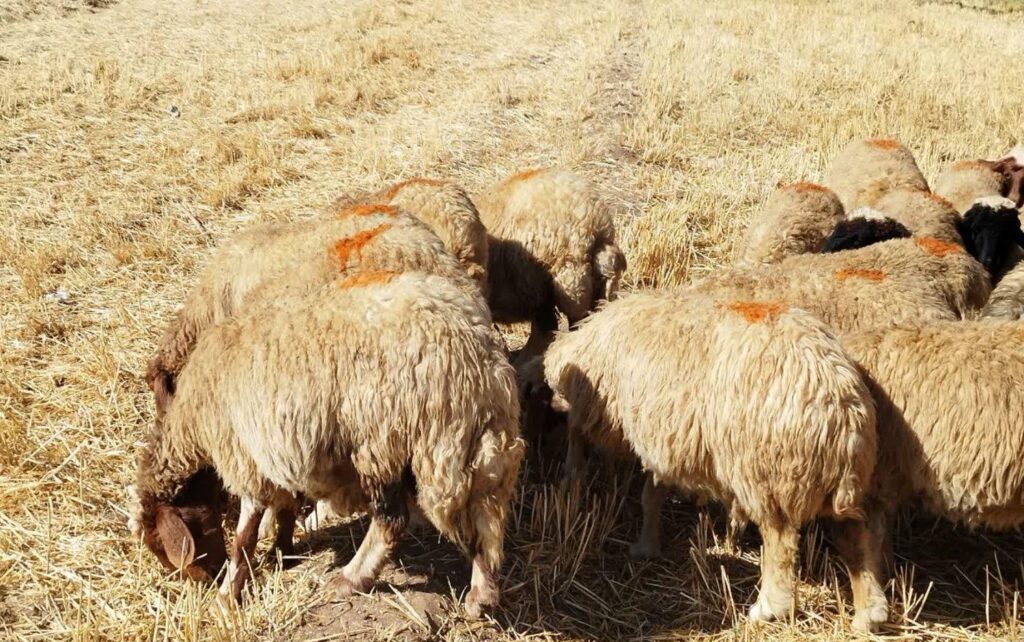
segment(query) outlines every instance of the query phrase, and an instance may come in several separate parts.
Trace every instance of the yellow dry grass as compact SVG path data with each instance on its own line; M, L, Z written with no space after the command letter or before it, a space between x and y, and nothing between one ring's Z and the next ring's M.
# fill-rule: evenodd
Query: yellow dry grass
M758 627L741 617L756 590L757 540L746 540L742 554L724 552L713 539L723 528L685 502L670 507L668 558L641 566L625 561L625 543L636 533L636 496L612 484L588 492L528 483L515 506L504 581L506 606L492 623L466 623L446 596L440 613L427 616L386 588L368 599L392 624L348 619L341 608L333 625L312 634L306 613L317 603L332 544L351 553L347 527L307 539L307 561L288 573L263 572L247 610L226 621L211 609L211 593L169 579L126 533L123 489L132 478L132 452L153 411L140 372L159 331L216 244L247 224L309 216L343 191L375 190L388 181L419 175L454 177L473 191L519 168L560 163L593 178L616 206L632 287L680 283L726 263L746 222L779 181L817 180L834 152L854 136L895 136L911 146L929 178L949 159L997 156L1022 137L1020 63L1024 15L908 1L812 2L594 0L361 2L307 1L300 10L264 0L14 2L0 10L0 540L0 640L402 639L846 639L850 611L842 570L812 528L802 561L802 606L794 621ZM896 639L1017 639L1023 541L1019 535L972 535L917 517L896 533L897 571L890 588ZM427 537L408 556L426 566L453 553Z

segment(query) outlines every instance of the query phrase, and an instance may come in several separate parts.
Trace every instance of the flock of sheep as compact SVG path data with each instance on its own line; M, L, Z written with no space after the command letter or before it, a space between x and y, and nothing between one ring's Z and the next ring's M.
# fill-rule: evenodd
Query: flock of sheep
M784 616L795 607L795 567L801 527L814 518L828 519L851 576L856 629L874 630L888 618L883 578L890 520L901 506L912 505L972 526L1007 528L1024 524L1024 313L1023 154L1017 149L1002 160L956 162L929 188L910 151L893 140L855 141L835 159L823 186L803 182L780 188L752 224L737 263L687 287L617 294L626 263L608 210L589 183L566 170L546 169L515 174L473 200L452 182L413 179L372 194L341 198L321 218L252 228L220 249L167 329L145 374L156 399L156 419L139 456L130 527L164 565L198 581L221 579L221 597L240 599L260 534L277 522L272 554L292 555L295 521L315 503L314 516L369 512L371 526L353 558L328 583L339 594L368 591L411 518L426 521L462 548L473 565L466 609L475 616L496 605L506 517L525 449L555 431L566 434L566 474L584 475L588 454L638 459L646 472L641 536L630 551L639 558L660 553L660 505L671 488L726 504L735 527L756 523L763 538L761 591L748 615L761 621ZM526 347L511 355L492 322L531 322ZM228 496L241 498L241 512L231 551L226 550L223 522ZM559 332L559 312L570 329Z

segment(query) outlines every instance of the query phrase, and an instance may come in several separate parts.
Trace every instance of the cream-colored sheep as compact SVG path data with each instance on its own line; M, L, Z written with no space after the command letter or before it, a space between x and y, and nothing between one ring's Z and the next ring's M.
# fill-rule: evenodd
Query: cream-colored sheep
M531 338L521 354L523 359L541 353L558 325L553 309L558 308L573 325L590 313L601 299L614 300L626 263L623 253L616 244L614 223L610 212L592 185L583 178L567 170L550 168L523 172L507 178L476 199L480 216L490 235L488 268L489 300L496 322L532 322Z
M862 206L874 207L878 200L893 189L906 188L928 191L928 185L911 152L899 142L889 139L855 140L835 157L827 172L824 183L836 193L848 212Z
M331 218L262 226L245 231L220 248L210 261L183 305L167 328L147 368L146 379L155 393L158 413L163 411L167 397L173 394L175 376L184 366L197 340L206 328L233 316L247 305L314 289L354 270L422 271L447 277L471 294L481 297L477 284L468 277L459 262L446 250L437 236L423 223L392 205L358 205L341 211Z
M242 513L221 594L238 598L247 579L260 518L265 508L292 509L297 494L313 500L337 496L362 498L372 517L371 528L356 554L331 583L341 593L368 590L406 524L408 502L414 502L437 529L462 547L472 558L472 586L466 606L473 615L496 603L505 519L522 454L515 378L485 305L444 278L418 273L358 272L300 296L284 297L206 329L178 379L177 395L148 436L139 459L137 485L144 542L165 565L198 579L214 578L224 554L214 490L201 488L214 470L228 491L242 498Z
M935 181L935 193L951 202L959 213L965 213L978 198L1002 195L1004 183L1003 174L996 170L992 162L979 160L966 160L954 163L945 169Z
M1006 273L992 291L991 296L982 310L981 317L995 319L1016 320L1014 321L1024 320L1024 262L1019 262Z
M899 507L921 505L932 514L975 527L1006 529L1024 525L1024 378L1024 325L1015 321L944 322L920 327L905 327L854 334L844 337L843 346L862 368L877 403L878 433L878 458L867 508L871 535L870 548L882 549L888 523Z
M769 198L762 212L751 221L738 263L748 265L767 263L776 263L789 256L820 251L825 240L838 222L844 219L844 209L837 196L830 189L811 183L802 182L783 186Z
M945 199L930 192L916 189L898 188L889 191L875 203L874 208L905 226L914 236L935 238L948 243L963 243L957 228L960 217L954 205Z
M892 239L859 249L828 254L807 254L790 257L778 264L747 268L738 267L721 270L692 285L697 290L735 298L756 299L770 298L814 313L835 329L842 332L902 322L925 322L963 318L976 313L987 301L991 288L988 273L961 245L927 237Z
M488 249L487 231L481 221L475 206L463 188L450 181L425 178L415 178L399 182L368 196L350 197L344 196L336 200L330 209L332 213L360 204L384 203L393 205L411 214L425 223L439 236L447 249L456 256L469 276L479 284L482 293L487 291L487 279L486 272Z
M759 525L764 541L761 592L749 615L756 620L787 616L794 604L794 573L801 526L816 517L834 517L855 550L849 559L857 613L854 626L867 629L887 618L886 600L880 585L871 582L876 552L857 546L863 539L861 498L871 480L876 448L873 402L855 364L843 353L831 330L813 316L776 301L716 299L689 291L633 293L605 306L572 332L559 334L543 358L544 379L551 392L550 407L566 413L569 430L608 452L638 458L655 482L689 490L724 502ZM658 547L650 538L662 495L650 483L644 493L645 527L641 546Z

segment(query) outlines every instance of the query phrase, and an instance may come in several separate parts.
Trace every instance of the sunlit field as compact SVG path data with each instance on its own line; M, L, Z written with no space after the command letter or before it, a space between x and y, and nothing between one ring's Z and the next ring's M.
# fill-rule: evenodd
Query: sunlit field
M253 223L314 217L337 196L416 176L453 178L473 194L514 171L556 164L591 178L614 209L620 242L627 256L626 290L686 283L730 263L747 223L780 182L818 180L831 157L853 137L893 136L911 148L929 180L950 160L996 157L1024 139L1024 13L1017 2L811 2L598 0L337 2L309 0L300 9L262 0L6 0L0 17L0 640L506 640L733 639L841 640L849 637L852 606L845 572L822 530L812 525L801 556L799 607L792 622L749 623L745 610L756 597L760 543L753 528L734 550L723 547L724 515L678 498L667 507L665 558L635 564L625 554L639 527L639 477L626 470L583 487L530 481L521 485L509 525L502 608L488 621L468 621L458 602L470 576L456 549L428 532L410 533L372 595L334 603L322 589L329 567L350 557L366 523L339 524L297 539L302 563L287 571L263 567L242 610L224 615L214 604L215 591L171 577L128 532L125 487L133 481L135 445L153 420L153 400L141 376L156 339L216 246ZM909 514L895 531L896 565L887 588L892 614L886 634L900 640L1016 640L1021 622L1024 542L1020 534L975 533Z

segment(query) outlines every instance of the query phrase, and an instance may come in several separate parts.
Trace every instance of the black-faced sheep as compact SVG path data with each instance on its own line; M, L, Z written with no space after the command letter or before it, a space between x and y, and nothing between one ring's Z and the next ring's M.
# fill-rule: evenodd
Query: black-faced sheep
M844 209L837 196L831 190L819 185L803 182L783 186L770 197L761 213L751 221L739 260L739 264L754 265L764 263L776 263L789 256L820 251L828 235L844 216Z
M463 548L472 559L472 588L465 604L473 615L496 603L506 511L522 456L515 377L484 304L443 278L420 273L358 272L304 296L285 297L206 329L178 378L177 394L146 439L138 463L139 524L146 544L164 564L197 579L214 578L225 556L219 510L210 484L204 493L201 484L216 472L227 490L242 498L242 512L221 593L238 598L247 580L261 515L266 508L292 510L297 493L312 500L332 498L339 493L362 499L372 518L370 529L354 557L330 584L341 593L368 590L407 522L407 502L416 502L432 525Z
M386 203L397 207L422 221L439 236L445 246L460 262L468 275L478 283L482 292L486 292L487 286L486 272L488 249L487 231L481 221L475 206L463 188L450 181L425 178L414 178L396 183L373 194L354 197L343 196L335 201L331 208L332 214L359 204Z
M775 301L718 300L688 291L635 293L605 306L572 332L560 334L540 359L552 409L566 413L569 430L609 453L638 458L657 483L682 488L725 502L760 526L764 542L760 596L749 612L751 619L764 620L785 616L793 609L796 559L801 525L818 516L843 521L844 537L857 544L849 559L857 613L854 626L867 630L887 618L886 600L880 585L872 581L875 552L862 547L861 497L870 483L876 448L873 401L855 365L844 353L829 329L813 316ZM645 526L661 505L653 484L644 493ZM530 390L530 397L544 392L539 383Z
M444 276L481 297L476 283L469 278L457 260L445 249L440 240L426 225L392 205L358 205L339 211L334 218L260 226L243 232L221 247L213 256L183 305L167 327L147 367L146 379L155 395L158 413L162 412L175 388L175 376L184 367L194 346L205 329L233 316L252 302L298 293L319 287L352 270L417 270Z
M867 218L860 216L839 222L827 237L821 249L821 253L830 253L842 251L854 250L885 241L894 239L911 237L911 233L905 226L891 218Z
M593 310L600 299L614 299L627 263L615 240L615 230L612 216L592 185L580 176L562 169L549 168L523 172L507 178L476 199L481 219L489 232L488 300L497 322L532 322L530 339L521 354L521 362L543 351L557 325L556 309L564 314L572 326Z
M1020 259L1021 248L1024 248L1024 233L1021 228L1020 213L1009 199L997 196L979 199L965 213L962 219L958 223L958 230L963 239L965 248L983 264L996 281Z
M907 188L928 191L928 185L911 152L899 142L889 139L855 140L835 157L827 172L824 183L836 193L848 212L863 206L873 207L879 199L894 189Z

